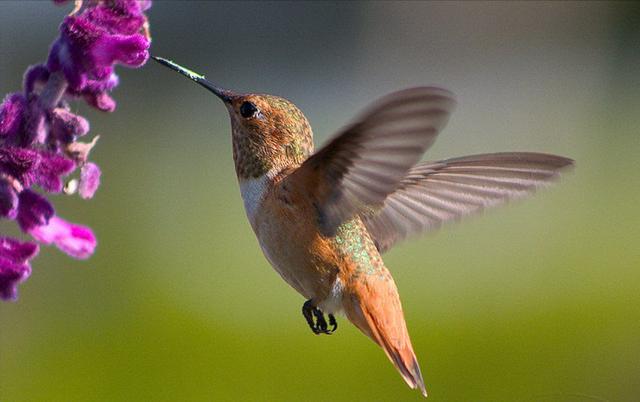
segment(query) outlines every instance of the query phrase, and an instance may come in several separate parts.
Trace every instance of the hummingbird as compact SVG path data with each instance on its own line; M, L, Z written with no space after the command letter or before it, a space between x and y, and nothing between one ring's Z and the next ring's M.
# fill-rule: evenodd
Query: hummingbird
M419 162L446 124L456 104L455 96L446 89L429 86L408 88L386 95L372 104L315 153L311 126L302 111L290 101L274 95L235 92L219 87L201 75L161 57L152 57L159 63L186 76L216 95L226 107L230 116L235 169L247 217L266 259L287 283L306 299L301 313L313 334L332 334L337 328L336 315L342 314L362 332L380 346L409 387L427 396L425 384L408 332L397 287L381 256L400 241L438 228L443 224L529 194L557 179L562 171L574 165L572 159L548 154L527 152L488 153L429 162Z

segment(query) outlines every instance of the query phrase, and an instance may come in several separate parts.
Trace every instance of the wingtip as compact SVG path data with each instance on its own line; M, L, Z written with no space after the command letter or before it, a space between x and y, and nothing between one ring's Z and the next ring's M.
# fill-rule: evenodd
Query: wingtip
M562 156L554 155L548 155L555 159L555 166L558 173L564 174L572 172L576 168L576 163L574 159Z
M576 162L574 159L565 157L560 157L564 159L564 164L563 168L570 169L571 169L575 168L576 164Z
M575 160L571 158L563 156L551 154L538 154L544 157L548 158L553 161L554 164L559 168L571 168L575 166Z

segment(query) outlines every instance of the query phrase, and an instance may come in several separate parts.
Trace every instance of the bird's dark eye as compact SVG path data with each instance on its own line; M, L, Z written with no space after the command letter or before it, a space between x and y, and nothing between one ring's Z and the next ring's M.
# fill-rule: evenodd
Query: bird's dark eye
M241 116L245 118L249 118L253 116L258 112L258 108L253 103L246 101L240 106L240 112Z

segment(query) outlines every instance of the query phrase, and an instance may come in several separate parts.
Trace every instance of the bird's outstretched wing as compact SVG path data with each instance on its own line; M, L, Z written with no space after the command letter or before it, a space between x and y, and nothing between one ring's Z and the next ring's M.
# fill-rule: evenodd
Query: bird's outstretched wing
M366 110L351 124L342 130L325 146L307 160L289 177L293 180L303 180L311 190L317 212L321 232L325 235L333 235L337 227L344 221L361 213L381 207L386 198L398 188L410 169L418 162L425 151L434 141L439 131L444 127L455 104L453 94L446 90L433 87L417 87L403 90L387 95L376 102Z
M536 153L516 153L498 153L468 156L435 162L422 163L412 168L402 180L397 190L386 198L381 209L362 214L362 218L380 252L386 251L399 241L411 236L435 229L442 224L502 203L531 194L538 188L547 185L558 177L561 171L573 165L572 159L552 155Z

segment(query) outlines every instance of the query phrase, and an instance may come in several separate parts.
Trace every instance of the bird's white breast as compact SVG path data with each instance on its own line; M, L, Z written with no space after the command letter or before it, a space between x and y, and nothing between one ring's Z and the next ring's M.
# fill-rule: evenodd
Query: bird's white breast
M277 173L274 169L257 178L247 179L243 179L239 182L241 194L247 216L252 226L254 225L256 215L258 211L270 183Z

